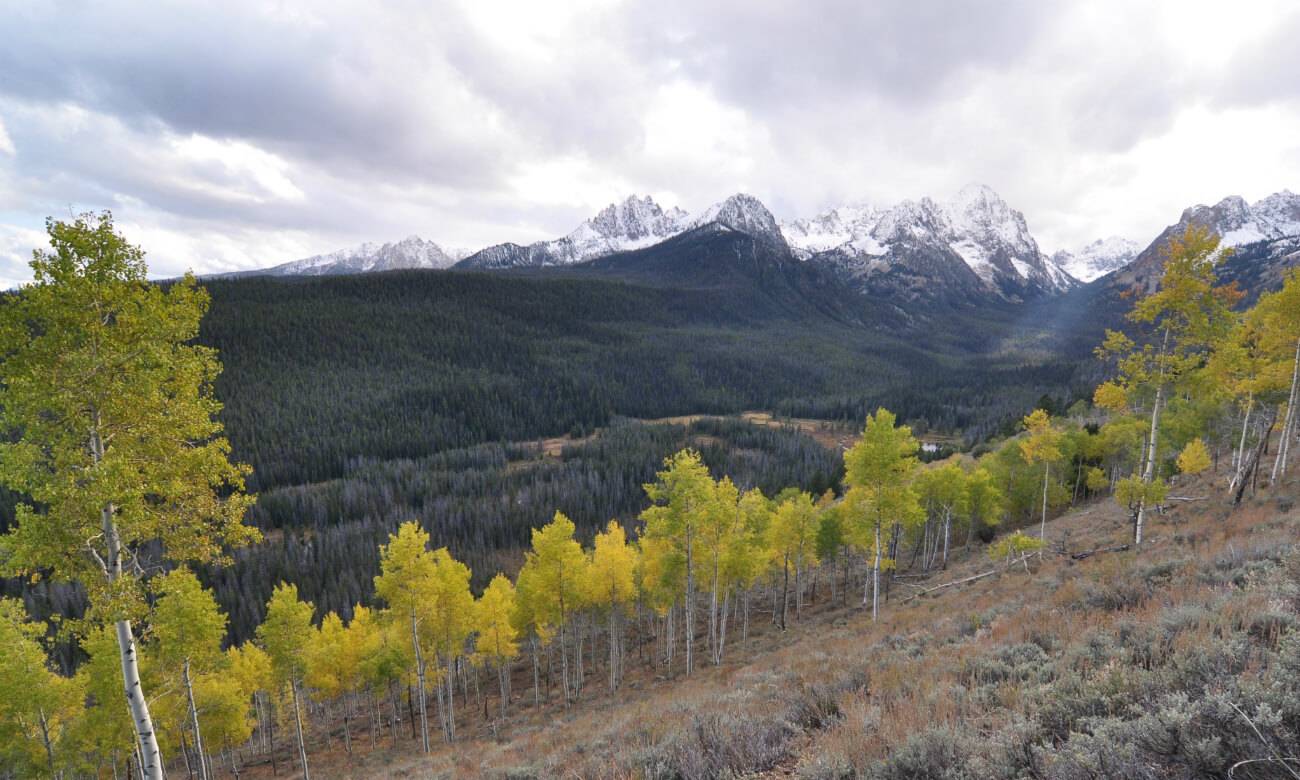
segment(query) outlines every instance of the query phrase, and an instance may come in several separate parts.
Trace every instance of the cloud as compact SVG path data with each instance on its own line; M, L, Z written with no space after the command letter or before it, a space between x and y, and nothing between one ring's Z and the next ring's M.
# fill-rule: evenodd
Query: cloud
M353 0L276 3L235 0L220 4L47 3L8 8L0 77L0 229L8 248L33 237L48 214L110 207L161 273L259 267L366 240L387 240L414 233L457 247L561 235L602 205L640 191L693 210L741 189L760 196L783 218L844 202L949 194L968 181L987 182L1023 211L1045 247L1070 246L1117 232L1145 241L1190 203L1236 193L1256 198L1300 181L1296 143L1286 129L1300 124L1294 41L1300 14L1281 0L1243 0L1229 12L1218 2L969 0L963 3L737 0L715 2L587 0L558 4L479 0L374 4Z

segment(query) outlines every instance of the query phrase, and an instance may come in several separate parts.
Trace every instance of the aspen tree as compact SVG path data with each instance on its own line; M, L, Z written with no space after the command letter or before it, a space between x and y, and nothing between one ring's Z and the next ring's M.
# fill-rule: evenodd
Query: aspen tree
M309 773L299 692L306 670L305 655L314 634L311 622L314 605L299 600L297 586L282 583L275 588L267 606L266 616L257 630L257 636L270 659L274 675L278 683L289 688L294 715L299 759L305 780L309 780Z
M512 621L516 606L516 588L505 575L497 573L475 605L476 652L492 666L497 674L500 697L500 717L506 718L509 700L510 665L519 654L518 640L519 633Z
M587 559L581 547L574 538L574 525L568 517L557 511L551 522L542 528L532 530L532 549L527 553L520 579L531 581L526 591L535 620L540 624L553 626L558 633L561 667L562 688L566 706L570 705L578 684L570 677L568 645L572 615L583 607L583 585L587 578L586 571Z
M54 777L62 775L69 760L63 754L66 734L82 712L81 700L85 695L77 681L57 675L49 668L45 652L37 638L44 633L44 626L27 621L21 602L6 598L0 600L0 738L0 767L7 766L31 777Z
M261 737L267 751L271 753L274 749L270 721L270 702L269 697L274 685L274 675L270 657L262 648L251 642L246 642L241 645L229 647L226 651L228 672L232 679L236 680L245 695L245 707L251 704L256 719L262 732Z
M381 548L381 574L374 579L376 595L388 604L394 619L407 623L417 685L418 706L423 751L429 752L427 693L427 662L425 651L428 641L429 606L435 573L434 559L427 548L429 536L414 521L401 524L396 534L390 535L388 543Z
M697 548L701 516L714 496L714 483L698 453L688 448L666 458L663 470L656 473L656 482L644 486L647 495L654 504L641 513L646 535L668 540L682 557L684 569L684 591L683 595L686 666L687 676L693 671L694 659L693 655L695 627Z
M1150 328L1149 338L1140 343L1124 333L1108 330L1104 343L1096 350L1099 358L1115 361L1119 373L1115 380L1101 384L1094 396L1097 405L1115 410L1144 411L1150 417L1140 467L1133 477L1142 485L1128 483L1123 494L1132 501L1135 546L1142 545L1146 515L1152 498L1164 489L1160 486L1149 487L1159 480L1161 416L1171 394L1189 372L1201 363L1212 346L1226 336L1232 323L1231 305L1241 296L1234 288L1218 286L1215 268L1230 252L1219 248L1219 239L1206 228L1190 224L1181 236L1173 237L1163 251L1166 257L1158 288L1138 301L1127 318L1139 328Z
M894 564L884 556L884 537L897 525L907 527L923 519L924 513L910 483L918 466L916 456L918 445L908 426L896 426L896 416L882 407L867 419L862 438L845 454L846 482L849 487L846 502L855 526L856 544L870 554L872 575L868 593L864 595L863 606L870 600L873 620L879 617L879 579L882 568Z
M216 669L225 659L221 652L221 644L226 632L227 618L220 610L213 595L202 586L193 572L186 568L176 568L152 584L158 598L153 610L152 636L156 643L158 660L169 676L178 674L180 687L184 692L189 720L193 735L200 779L207 780L212 775L204 745L194 687L194 676L207 674Z
M603 532L597 534L594 540L588 572L589 590L586 603L606 612L609 645L608 680L610 692L616 690L620 681L622 620L632 605L636 596L634 577L637 563L636 549L627 543L624 529L615 521L611 520Z
M802 584L801 577L808 567L816 564L815 542L817 511L809 494L796 490L780 496L768 529L767 545L772 561L782 569L782 591L780 615L780 627L785 630L787 622L789 580L792 570L795 577L796 612L801 610L800 588Z
M1023 423L1028 435L1019 442L1022 456L1028 464L1043 463L1042 497L1039 541L1046 545L1045 526L1047 514L1051 464L1061 459L1061 433L1053 425L1050 416L1045 410L1037 409L1024 418ZM1041 544L1038 551L1041 558L1042 552Z
M966 474L954 458L949 458L939 465L919 472L916 489L922 502L932 507L940 522L942 533L942 569L947 569L953 519L965 517L969 510L968 480Z
M985 527L993 527L999 524L1004 509L1005 499L1002 493L994 483L993 478L987 468L979 465L967 475L966 482L967 510L969 514L967 544L973 535L976 523L980 523Z
M221 368L213 350L193 344L209 298L190 275L165 287L149 283L142 251L117 235L110 214L46 222L52 251L37 250L31 263L34 281L0 301L0 424L6 433L0 446L0 484L31 500L18 506L15 521L4 539L6 550L1 574L80 582L90 598L89 623L112 623L118 644L125 700L131 712L146 780L162 780L164 766L146 693L141 685L134 620L144 614L141 555L147 547L176 562L220 560L223 548L256 540L257 532L241 523L250 500L242 491L247 468L231 464L211 386Z
M442 662L442 681L444 685L439 697L445 739L449 742L455 738L455 699L454 694L457 663L465 654L466 642L473 628L474 601L470 588L471 571L468 567L451 556L444 546L431 552L434 572L428 593L429 629L436 655Z

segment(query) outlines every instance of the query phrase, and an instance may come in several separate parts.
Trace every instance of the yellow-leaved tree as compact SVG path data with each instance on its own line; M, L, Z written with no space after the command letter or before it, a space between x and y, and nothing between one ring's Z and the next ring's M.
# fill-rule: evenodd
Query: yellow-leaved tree
M279 688L289 688L295 725L299 760L305 780L310 780L299 691L306 672L307 649L315 634L311 621L314 609L312 603L299 600L297 586L290 584L282 583L276 586L268 603L265 618L257 630L257 636L271 663L272 674Z
M1240 296L1233 287L1219 287L1214 269L1229 253L1219 249L1219 238L1203 226L1189 225L1181 235L1173 237L1162 251L1166 257L1157 289L1139 300L1127 317L1139 330L1138 338L1108 329L1105 341L1097 350L1099 358L1115 362L1117 377L1099 386L1093 397L1098 406L1122 415L1146 415L1149 419L1139 468L1122 488L1117 485L1116 499L1132 508L1135 546L1142 544L1146 514L1153 500L1164 493L1160 472L1160 418L1172 393L1182 386L1191 372L1203 364L1209 351L1229 334L1233 321L1231 307Z
M849 486L846 501L856 545L868 553L871 560L872 577L868 583L870 592L864 593L863 606L870 600L873 620L878 619L880 572L884 566L894 564L884 557L883 539L897 525L908 527L924 521L924 511L911 484L918 465L916 455L918 444L908 426L897 426L894 414L882 408L868 418L861 438L845 455L845 482Z
M604 612L607 620L609 649L608 666L608 682L610 691L615 691L621 678L622 654L621 642L623 619L634 605L636 594L634 575L637 565L637 550L627 542L624 528L612 519L603 531L595 536L588 569L588 587L587 604Z
M516 606L515 586L505 575L498 573L491 581L475 605L476 653L495 669L498 679L500 699L500 714L502 718L506 717L510 696L510 665L519 654L518 638L519 633L512 621Z
M1025 461L1030 464L1043 463L1043 478L1040 532L1039 540L1042 544L1038 547L1041 558L1042 548L1046 543L1045 534L1045 526L1047 514L1051 464L1061 459L1061 432L1054 427L1050 416L1045 410L1037 409L1024 418L1023 422L1027 435L1020 443L1021 454Z
M212 349L194 344L209 296L189 275L165 287L149 282L142 250L124 241L108 213L46 223L51 250L37 250L31 263L34 280L0 302L0 484L22 497L3 546L1 575L80 582L90 598L87 624L112 624L121 662L123 703L130 709L146 780L161 780L165 769L146 692L141 683L133 621L143 616L144 552L176 562L221 560L223 549L257 539L257 531L241 523L251 500L242 492L247 468L232 463L217 415L221 408L211 390L221 367Z

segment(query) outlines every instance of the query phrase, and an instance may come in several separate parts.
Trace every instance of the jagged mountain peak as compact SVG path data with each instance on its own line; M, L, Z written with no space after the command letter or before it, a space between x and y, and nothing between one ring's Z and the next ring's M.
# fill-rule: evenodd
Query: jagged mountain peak
M909 289L923 295L926 279L941 286L965 286L964 298L990 293L1010 298L1060 292L1076 285L1076 280L1041 252L1022 215L986 184L967 185L943 202L929 197L905 200L887 208L857 206L831 209L811 219L790 221L781 226L786 239L800 256L811 259L828 254L823 260L857 277L907 275Z
M707 208L690 221L690 227L697 227L710 224L717 224L727 228L752 235L756 237L781 238L781 231L773 215L759 199L746 193L737 193Z

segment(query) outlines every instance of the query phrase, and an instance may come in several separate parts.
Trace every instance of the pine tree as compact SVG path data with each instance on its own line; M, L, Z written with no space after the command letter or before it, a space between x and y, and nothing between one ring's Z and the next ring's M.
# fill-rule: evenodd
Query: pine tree
M295 721L299 758L305 780L309 780L309 775L299 691L305 676L307 649L315 634L312 625L313 604L299 600L297 586L282 583L275 588L267 606L266 617L257 630L258 638L270 659L274 675L280 686L289 688Z
M192 345L209 299L189 276L164 288L147 282L143 253L116 233L109 214L46 223L53 251L37 251L31 264L35 280L0 304L0 423L11 435L0 446L0 483L30 500L18 507L15 524L6 537L5 573L80 582L89 592L92 620L114 623L127 697L148 779L162 779L164 766L147 700L141 686L133 621L144 609L138 585L144 571L139 555L154 543L173 561L206 561L219 558L223 547L255 540L257 532L241 523L250 500L241 492L246 469L230 463L211 389L220 367L213 350Z

